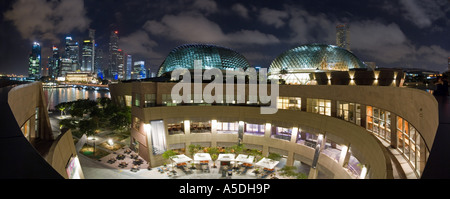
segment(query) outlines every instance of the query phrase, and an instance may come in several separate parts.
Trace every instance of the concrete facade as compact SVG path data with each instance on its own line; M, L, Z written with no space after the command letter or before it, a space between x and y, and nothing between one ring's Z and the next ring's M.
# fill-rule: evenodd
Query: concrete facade
M321 85L316 86L286 85L280 85L279 97L301 97L302 105L300 110L280 110L274 115L261 115L259 106L243 104L234 104L230 106L215 104L204 106L182 104L175 106L167 106L163 101L163 95L170 95L172 87L177 83L159 82L130 82L109 85L113 102L119 103L124 101L124 95L132 96L132 120L139 119L138 127L132 129L131 135L139 144L139 154L148 161L151 166L158 166L164 163L160 155L152 154L152 138L145 129L144 125L156 120L164 121L164 129L167 146L175 145L183 146L187 149L189 145L201 143L206 146L222 146L228 143L238 143L241 132L237 134L222 134L215 132L214 127L211 129L211 133L190 133L189 128L185 128L184 134L174 135L168 135L167 123L174 120L185 121L196 120L249 122L294 128L310 127L316 129L318 133L331 139L335 142L347 146L351 146L353 155L368 168L368 178L392 178L392 166L387 150L374 135L365 129L366 119L365 106L373 106L391 112L391 117L399 116L413 125L425 141L421 147L429 151L433 143L438 124L437 103L433 96L420 90L396 87L370 86L351 86L335 85L331 86ZM345 157L342 161L337 162L324 155L320 155L318 159L314 160L316 152L310 148L296 143L294 139L297 135L291 135L291 141L271 138L270 129L266 129L264 136L243 135L242 143L247 146L262 150L264 156L273 151L287 156L287 165L292 165L293 161L297 160L310 164L318 164L318 169L334 174L334 178L352 178L342 167L349 158ZM362 105L361 126L336 118L336 101L343 101L357 103ZM331 100L331 116L328 116L306 112L306 98L314 98ZM157 97L155 104L150 107L144 106L145 94L153 94ZM249 85L245 84L246 100L249 100L248 91ZM426 164L426 158L425 154L421 158L421 164ZM396 134L395 125L391 124L392 134ZM135 104L136 99L140 104Z
M5 162L9 162L11 167L15 167L14 172L10 172L6 175L10 178L69 178L66 169L71 159L77 156L71 132L61 132L59 136L55 138L53 134L47 109L47 104L41 82L36 82L13 87L7 91L7 100L1 102L11 110L11 116L6 112L2 112L3 120L13 120L16 122L1 125L5 132L2 132L2 146L9 148L6 151L10 154L1 154L6 157ZM78 172L81 177L83 176L81 168L78 168ZM16 146L21 148L14 150ZM9 169L4 170L9 172Z

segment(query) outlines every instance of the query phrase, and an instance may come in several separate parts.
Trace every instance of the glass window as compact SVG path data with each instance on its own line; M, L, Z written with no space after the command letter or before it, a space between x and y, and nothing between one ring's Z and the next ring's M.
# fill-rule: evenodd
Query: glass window
M154 94L145 94L144 108L145 107L152 107L156 105L156 95Z
M184 123L182 122L179 122L175 123L171 123L167 124L168 132L169 135L184 134Z
M151 121L151 138L152 142L153 154L158 155L162 154L166 151L167 147L165 132L164 128L164 124L162 120L157 120L159 121Z
M262 135L262 137L265 133L265 125L259 124L252 124L246 123L244 132L245 134L258 135Z
M125 95L125 105L129 107L131 107L132 103L132 96L130 95Z
M367 119L366 123L367 121L366 129L371 132L373 132L373 107L371 106L366 106L366 113Z
M331 100L319 99L312 99L308 98L307 101L307 112L315 113L319 113L319 114L331 116Z
M135 104L133 104L137 107L140 107L140 94L136 93L135 96Z
M177 104L173 102L172 97L171 99L171 94L163 94L161 95L162 99L162 105L165 106L177 106Z
M211 121L206 121L204 122L191 122L190 125L190 132L193 133L211 133Z
M317 143L318 136L315 134L314 134L312 129L304 128L300 129L299 130L298 135L296 143L301 144L312 148L316 148L315 147Z
M273 127L271 136L272 138L281 139L285 140L290 141L290 140L292 133L292 128L277 127Z
M277 107L279 109L284 109L297 110L301 110L301 98L297 97L278 97L277 102L278 100Z
M217 122L217 133L238 133L238 122Z

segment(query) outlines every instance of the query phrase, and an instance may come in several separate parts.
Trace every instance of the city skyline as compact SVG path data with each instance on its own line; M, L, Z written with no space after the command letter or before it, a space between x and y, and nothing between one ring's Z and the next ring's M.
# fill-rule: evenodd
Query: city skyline
M63 49L65 36L72 36L80 42L87 37L89 29L96 30L96 42L106 53L111 31L118 30L120 39L119 45L126 53L133 56L133 60L143 60L152 71L156 71L173 47L188 43L209 43L232 48L241 53L247 58L252 66L269 67L270 63L282 52L293 47L310 43L322 43L336 45L336 25L346 23L350 25L350 39L352 52L364 62L375 62L380 67L400 67L419 68L442 72L447 71L447 59L450 55L450 38L444 36L450 34L450 22L444 20L450 16L450 6L443 1L400 1L396 2L386 1L344 2L329 1L311 2L280 1L274 2L266 1L252 2L232 1L220 2L209 0L180 0L176 3L170 2L140 1L63 1L57 2L16 0L2 2L0 25L4 31L0 34L1 46L0 73L26 74L28 70L28 58L33 42L38 41L42 47L42 66L47 66L53 44Z

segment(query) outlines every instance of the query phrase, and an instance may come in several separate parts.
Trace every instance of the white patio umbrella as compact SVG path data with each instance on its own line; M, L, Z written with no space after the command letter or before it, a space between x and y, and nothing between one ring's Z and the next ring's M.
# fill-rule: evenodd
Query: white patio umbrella
M202 161L208 161L208 162L212 160L210 154L208 153L198 153L194 154L194 163L200 163Z
M249 155L243 154L239 154L235 159L235 161L249 164L253 164L254 158L256 157Z
M257 161L256 165L264 168L269 169L271 170L275 168L275 167L279 162L280 161L271 160L273 159L264 158L262 159L258 162Z
M178 165L179 164L186 163L192 161L192 159L183 154L179 155L177 155L173 157L172 156L172 160Z

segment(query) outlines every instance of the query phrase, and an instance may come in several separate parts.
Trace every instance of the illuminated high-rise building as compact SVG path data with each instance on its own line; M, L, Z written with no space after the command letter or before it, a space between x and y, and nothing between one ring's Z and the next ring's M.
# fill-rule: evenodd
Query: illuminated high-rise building
M94 60L93 62L94 54L94 45L92 40L90 39L86 39L83 41L82 56L82 60L81 71L84 72L94 72Z
M80 69L79 60L79 44L78 42L73 40L71 36L67 36L65 39L65 49L64 58L69 59L70 59L71 71L76 71ZM65 60L67 65L68 63L69 65L69 60Z
M126 62L125 77L126 80L130 80L131 79L132 63L132 55L127 55L126 58Z
M340 24L336 26L336 45L340 47L350 51L350 36L349 25L347 24Z
M107 71L106 69L105 74L106 78L111 79L117 79L118 75L119 55L120 57L119 46L119 42L118 31L112 31L110 35L109 50L109 61Z
M95 73L98 75L96 76L103 79L104 77L104 70L107 65L108 64L104 62L108 60L106 59L102 48L98 48L96 42L95 47L95 61L94 65Z
M118 49L117 60L117 79L119 79L121 80L125 78L124 74L126 73L125 62L125 53L122 49Z
M134 79L145 79L146 77L146 71L147 73L145 66L145 61L135 61L133 67L133 71L131 73L131 78Z
M29 78L31 79L38 80L41 76L41 47L39 43L34 41L31 52L29 56L29 66L28 70Z
M53 46L52 49L52 55L49 59L48 76L52 78L56 78L60 75L61 65L61 58L59 52L59 50L57 46Z

